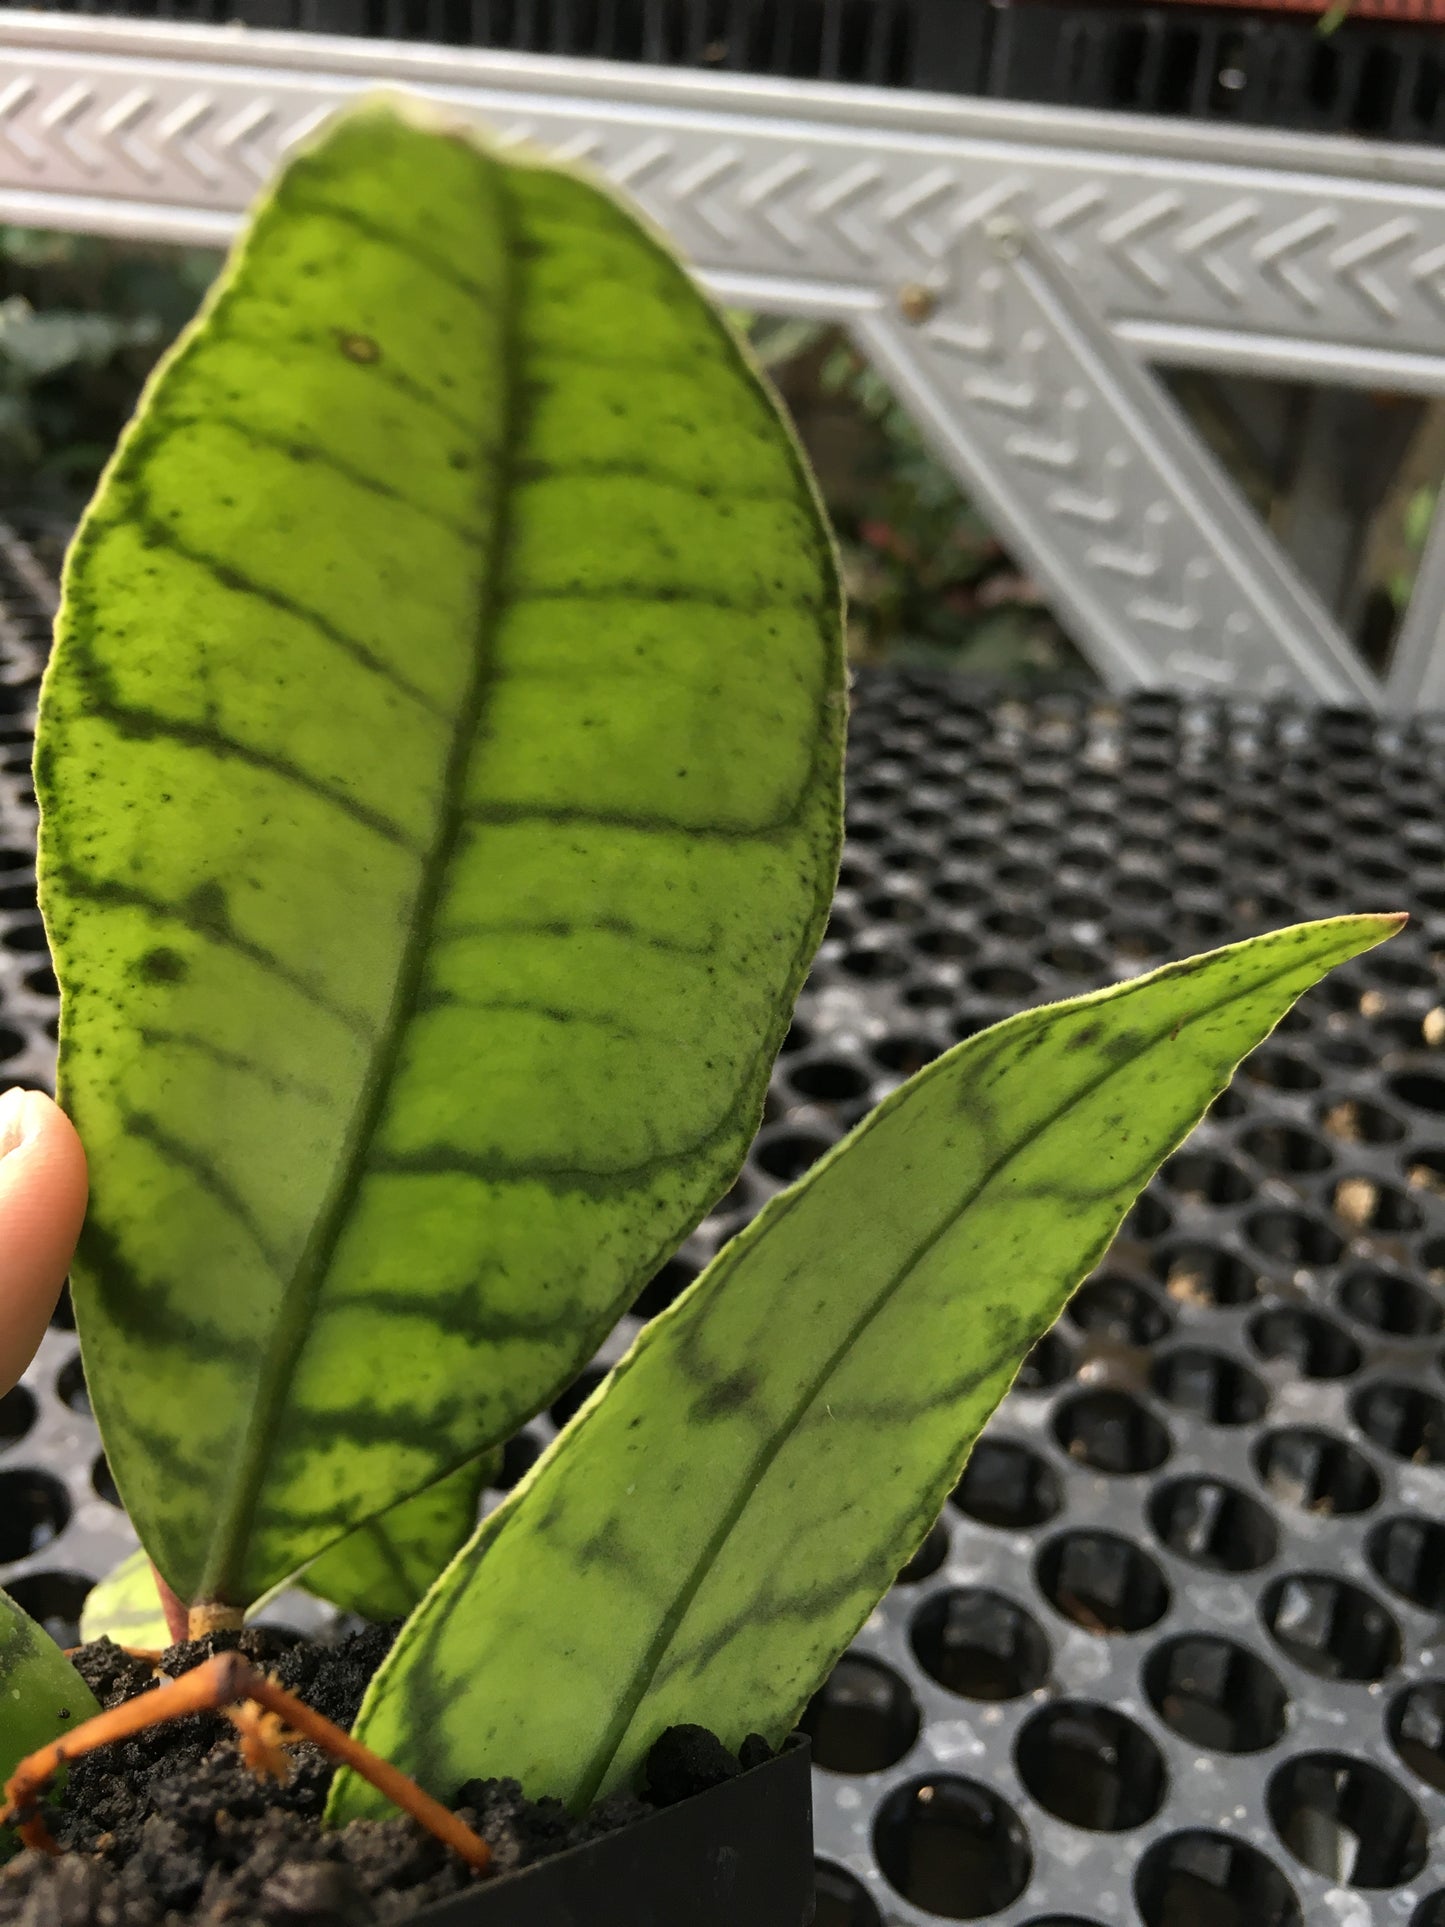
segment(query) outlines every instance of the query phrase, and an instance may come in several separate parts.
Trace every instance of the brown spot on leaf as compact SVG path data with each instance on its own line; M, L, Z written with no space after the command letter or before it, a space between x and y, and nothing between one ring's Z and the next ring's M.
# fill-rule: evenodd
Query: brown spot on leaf
M381 351L379 345L372 337L360 333L338 330L337 339L342 352L348 359L360 364L370 364L381 360Z

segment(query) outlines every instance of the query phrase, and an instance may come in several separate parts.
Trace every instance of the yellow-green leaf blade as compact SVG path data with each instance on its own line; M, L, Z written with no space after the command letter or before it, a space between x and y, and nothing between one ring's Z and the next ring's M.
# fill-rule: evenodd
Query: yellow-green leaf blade
M78 1628L83 1644L107 1637L118 1644L146 1650L163 1651L173 1643L156 1584L153 1567L144 1550L139 1548L120 1561L93 1586L84 1601Z
M647 1329L612 1378L423 1602L370 1691L355 1732L444 1797L471 1774L515 1774L529 1790L581 1803L631 1776L661 1729L696 1720L735 1745L752 1729L781 1740L814 1687L936 1517L972 1442L1032 1343L1105 1248L1141 1185L1197 1120L1238 1062L1325 970L1383 939L1398 920L1354 917L1282 931L1066 1004L1026 1013L970 1040L914 1078L724 1251L689 1293ZM350 1774L337 1782L332 1811L342 1818L372 1809L371 1793Z
M41 895L63 992L61 1088L91 1155L93 1201L74 1282L91 1392L113 1471L149 1551L178 1595L244 1605L345 1533L500 1440L571 1376L625 1301L732 1178L756 1124L770 1062L826 911L838 841L842 669L837 587L827 534L792 440L729 332L667 252L597 189L373 108L339 122L264 202L201 321L164 365L76 540L40 719Z
M475 1529L483 1490L500 1465L500 1454L488 1453L356 1529L305 1568L298 1581L305 1591L342 1609L379 1622L406 1616L414 1607Z

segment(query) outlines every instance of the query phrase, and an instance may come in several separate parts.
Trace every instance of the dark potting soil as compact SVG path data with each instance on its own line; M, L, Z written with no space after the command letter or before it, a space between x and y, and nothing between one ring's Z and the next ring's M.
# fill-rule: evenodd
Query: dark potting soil
M170 1722L76 1761L50 1820L61 1858L24 1851L0 1870L0 1923L12 1927L365 1927L404 1920L428 1904L466 1888L474 1877L457 1857L404 1815L323 1831L320 1821L334 1767L310 1742L289 1749L292 1770L284 1783L259 1779L242 1764L229 1721L208 1713ZM762 1740L745 1741L740 1761L700 1728L673 1728L659 1739L645 1767L642 1796L613 1794L576 1819L557 1800L528 1801L514 1780L474 1780L459 1789L452 1804L488 1842L501 1875L633 1822L772 1756ZM336 1725L350 1729L372 1674L390 1647L396 1627L370 1627L334 1643L298 1640L260 1629L175 1646L161 1658L160 1671L171 1678L234 1645ZM106 1709L153 1688L157 1674L104 1639L79 1650L75 1664Z

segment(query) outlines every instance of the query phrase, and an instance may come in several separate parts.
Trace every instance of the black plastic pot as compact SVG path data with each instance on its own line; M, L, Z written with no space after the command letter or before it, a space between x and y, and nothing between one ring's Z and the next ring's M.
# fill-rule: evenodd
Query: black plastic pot
M773 1760L617 1832L437 1904L412 1916L408 1927L684 1927L804 1927L813 1920L814 1892L810 1751L806 1738L796 1737Z

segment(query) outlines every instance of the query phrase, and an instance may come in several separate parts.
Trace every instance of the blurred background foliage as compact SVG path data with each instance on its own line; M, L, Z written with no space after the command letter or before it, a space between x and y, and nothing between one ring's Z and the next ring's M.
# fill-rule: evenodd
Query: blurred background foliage
M937 460L886 385L835 327L809 322L738 316L792 413L814 464L838 534L849 596L850 648L856 661L903 657L944 659L969 675L1055 683L1092 679L1033 584ZM154 360L194 311L219 264L217 254L0 226L0 492L28 510L26 519L54 563ZM1167 377L1178 400L1303 570L1373 660L1383 660L1411 588L1445 465L1445 409L1407 398L1181 373Z

